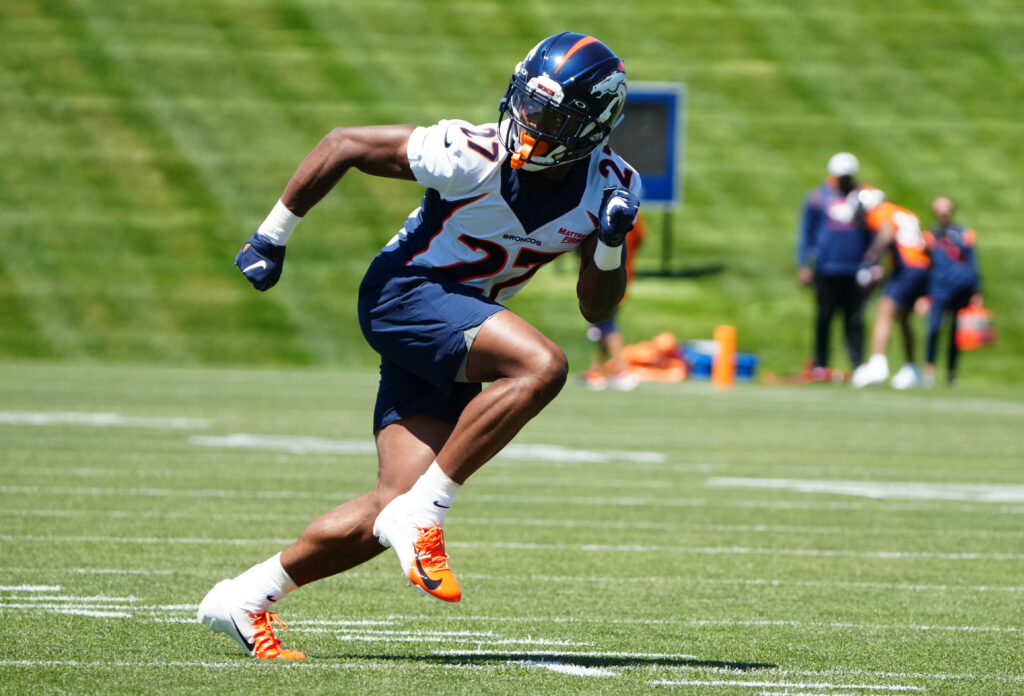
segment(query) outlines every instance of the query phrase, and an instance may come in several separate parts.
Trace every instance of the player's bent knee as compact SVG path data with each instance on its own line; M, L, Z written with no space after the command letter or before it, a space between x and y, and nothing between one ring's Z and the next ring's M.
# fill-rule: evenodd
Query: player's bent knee
M533 362L531 376L535 378L539 384L540 395L549 399L557 395L566 382L568 375L568 361L564 352L556 346L552 345L537 353Z

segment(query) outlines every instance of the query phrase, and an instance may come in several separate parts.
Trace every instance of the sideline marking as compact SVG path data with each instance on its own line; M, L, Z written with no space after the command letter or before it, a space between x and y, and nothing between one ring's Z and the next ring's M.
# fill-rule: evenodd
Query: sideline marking
M837 549L800 549L745 547L697 547L654 545L623 545L493 542L452 542L449 547L473 549L477 548L540 551L577 551L591 553L661 553L705 555L759 555L846 558L867 558L893 560L910 560L931 559L961 561L989 560L994 561L1024 561L1024 554L1004 553L957 553L890 551L857 551ZM100 543L127 544L215 545L236 546L261 545L286 545L295 541L290 538L248 538L236 539L183 537L179 538L52 535L0 535L0 540L10 542Z
M640 530L736 532L759 534L816 534L834 536L842 534L857 534L865 536L888 536L891 531L875 528L809 525L739 524L714 524L690 522L661 522L651 521L546 519L460 517L456 520L458 525L479 525L491 528L503 525L513 525L544 528ZM82 509L76 510L54 509L0 509L0 517L33 517L56 518L106 517L120 519L200 520L207 522L224 520L235 521L243 520L304 523L308 521L308 515L297 513L211 513L204 511L176 511L154 510L147 511ZM967 537L974 543L981 538L1024 538L1024 530L982 530L967 528L911 528L903 527L902 531L924 536Z
M597 496L531 495L494 495L473 493L473 501L514 505L523 503L534 504L629 507L678 507L722 509L815 510L876 510L880 508L869 503L848 501L730 500L709 500L702 498L606 497ZM167 489L145 488L88 487L37 485L0 485L0 494L28 495L45 494L62 495L184 497L251 498L274 499L325 499L336 500L340 497L352 498L362 493L341 491L325 493L285 490L242 491L231 489ZM1024 505L1004 505L996 507L988 505L951 505L928 501L915 501L904 503L889 503L883 508L887 511L921 511L940 510L947 512L1024 515Z
M585 677L619 677L619 673L609 670L600 668L588 667L556 661L536 660L520 660L508 663L531 668L539 668L546 669L553 672L574 676Z
M707 487L750 488L796 491L802 493L819 493L855 496L876 499L928 500L940 500L1003 503L1024 503L1024 485L998 484L904 482L884 482L833 480L713 477L704 482Z
M655 686L713 686L759 688L809 688L833 690L860 690L895 692L922 692L926 690L922 687L898 685L848 685L825 682L813 682L809 683L797 682L783 682L732 680L658 680L646 682Z
M102 487L42 486L30 485L24 486L2 485L0 489L0 493L23 495L43 494L112 496L181 497L234 498L285 499L314 499L329 496L306 492L281 490L271 491L243 491L227 489L186 489L134 488ZM347 496L352 498L357 494L338 492L329 497Z
M70 425L80 425L98 427L129 427L163 429L204 429L209 427L209 421L205 419L196 419L176 417L165 418L155 417L134 417L113 413L65 412L34 412L0 411L0 424L7 425L49 426Z
M236 433L225 436L191 436L188 441L193 445L209 447L275 450L296 454L376 455L376 446L371 440L343 440L298 436L277 436ZM510 444L497 454L497 458L536 461L603 463L613 461L622 461L640 463L663 463L666 458L664 454L656 452L603 450L597 451L571 449L556 445L534 444Z

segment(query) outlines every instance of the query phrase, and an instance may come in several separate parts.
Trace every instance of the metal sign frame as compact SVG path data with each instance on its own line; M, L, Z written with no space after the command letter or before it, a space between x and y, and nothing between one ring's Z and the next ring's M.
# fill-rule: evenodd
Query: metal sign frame
M685 121L686 99L686 87L680 83L654 82L630 82L624 112L625 118L612 134L610 145L636 169L643 182L642 200L646 209L674 209L682 204L686 125ZM659 142L651 142L649 133L631 131L630 110L650 106L661 107L664 111L664 128ZM637 165L657 161L660 153L660 166L656 169L649 167L647 171ZM616 145L616 136L620 136L621 148ZM649 124L640 123L635 126L642 128ZM630 159L631 151L636 157ZM644 148L639 153L635 148Z

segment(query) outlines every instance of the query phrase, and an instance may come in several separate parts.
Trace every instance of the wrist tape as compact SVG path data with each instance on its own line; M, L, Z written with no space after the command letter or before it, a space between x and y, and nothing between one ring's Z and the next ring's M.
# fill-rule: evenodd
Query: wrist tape
M258 233L266 238L276 245L285 246L294 229L302 219L290 211L279 199L265 220L258 228Z
M624 245L613 247L605 245L602 241L598 240L594 254L594 261L598 268L603 271L609 271L614 270L620 267L622 262L622 253Z

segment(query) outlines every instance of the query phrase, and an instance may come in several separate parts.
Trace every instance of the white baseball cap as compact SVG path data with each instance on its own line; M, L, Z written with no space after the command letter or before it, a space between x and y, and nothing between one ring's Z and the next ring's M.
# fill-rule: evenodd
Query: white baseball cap
M859 170L859 162L855 156L847 152L841 152L832 156L828 163L828 173L834 177L852 176L857 174Z

